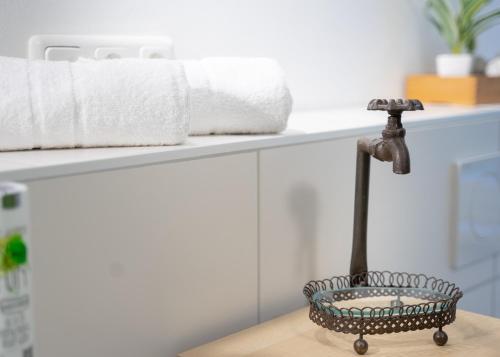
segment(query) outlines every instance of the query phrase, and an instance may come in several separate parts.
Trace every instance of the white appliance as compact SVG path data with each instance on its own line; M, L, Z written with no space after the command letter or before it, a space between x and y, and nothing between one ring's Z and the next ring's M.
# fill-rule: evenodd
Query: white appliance
M0 183L0 357L33 357L33 329L32 306L31 275L31 262L29 258L29 245L28 200L26 185L13 183Z

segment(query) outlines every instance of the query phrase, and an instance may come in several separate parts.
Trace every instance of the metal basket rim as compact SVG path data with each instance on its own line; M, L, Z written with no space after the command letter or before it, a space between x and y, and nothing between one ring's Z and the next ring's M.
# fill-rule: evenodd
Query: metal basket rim
M307 298L311 307L319 311L327 313L331 311L330 309L325 307L321 308L313 299L315 293L323 291L335 291L335 289L318 289L319 286L326 286L329 281L332 286L334 279L346 282L357 278L361 276L366 277L372 277L376 275L381 278L388 275L392 277L396 276L424 278L426 282L431 281L442 286L446 286L451 289L450 293L444 293L438 289L428 288L431 291L438 292L450 297L434 301L404 305L406 310L415 312L404 315L407 316L421 315L423 313L415 311L423 311L427 315L436 314L440 312L435 310L437 305L445 305L447 309L453 309L456 305L459 299L463 296L463 292L455 284L433 276L429 276L419 273L419 274L400 272L379 271L369 271L364 273L353 275L349 275L333 276L332 278L320 280L312 280L307 283L304 288L304 294ZM396 311L400 311L401 307L397 306L391 307L383 307L377 306L375 307L367 307L337 308L341 313L341 316L334 316L337 318L351 318L355 319L380 318L399 318L400 314L395 314ZM398 286L382 284L373 286L374 288L379 287L408 288L421 288L418 286ZM361 316L355 317L352 311L359 311ZM371 317L363 317L366 312ZM385 312L381 315L380 316L380 312Z

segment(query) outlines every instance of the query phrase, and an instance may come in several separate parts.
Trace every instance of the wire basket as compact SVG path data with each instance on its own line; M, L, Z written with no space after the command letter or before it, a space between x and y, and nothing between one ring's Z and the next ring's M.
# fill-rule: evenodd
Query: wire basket
M447 334L441 328L455 321L457 301L464 295L455 284L433 277L428 277L422 274L414 274L384 271L380 272L371 271L356 275L337 276L330 279L309 282L305 286L303 291L309 302L310 308L309 318L320 326L338 332L354 334L359 334L360 338L354 343L355 350L359 353L367 350L367 343L363 339L363 335L368 335L403 332L434 328L440 329L434 334L434 341L439 345L444 345L447 340ZM358 307L354 306L345 306L358 299L372 302L371 306ZM379 297L389 301L379 305Z

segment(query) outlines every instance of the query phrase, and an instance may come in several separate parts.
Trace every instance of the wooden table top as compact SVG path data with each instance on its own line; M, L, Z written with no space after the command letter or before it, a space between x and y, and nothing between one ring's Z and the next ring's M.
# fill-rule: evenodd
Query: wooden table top
M213 342L182 353L178 357L276 357L280 356L295 357L313 356L318 357L330 357L357 356L353 349L353 343L358 336L332 332L315 325L308 317L308 308L304 308L264 323L255 326ZM435 345L432 338L434 330L424 330L411 332L371 336L364 336L369 345L367 356L410 356L500 357L500 319L493 318L461 310L457 310L457 320L451 325L443 327L449 338L448 343L442 347Z

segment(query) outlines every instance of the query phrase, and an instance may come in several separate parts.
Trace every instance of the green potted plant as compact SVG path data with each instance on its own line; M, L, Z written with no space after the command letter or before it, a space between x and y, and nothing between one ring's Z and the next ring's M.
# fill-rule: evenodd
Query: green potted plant
M426 4L428 16L432 24L434 25L448 45L451 53L438 55L436 59L436 67L438 75L443 76L466 76L472 73L474 62L474 58L473 54L475 49L477 36L491 27L499 23L500 17L500 9L495 9L488 11L484 11L486 6L490 4L493 0L427 0Z

